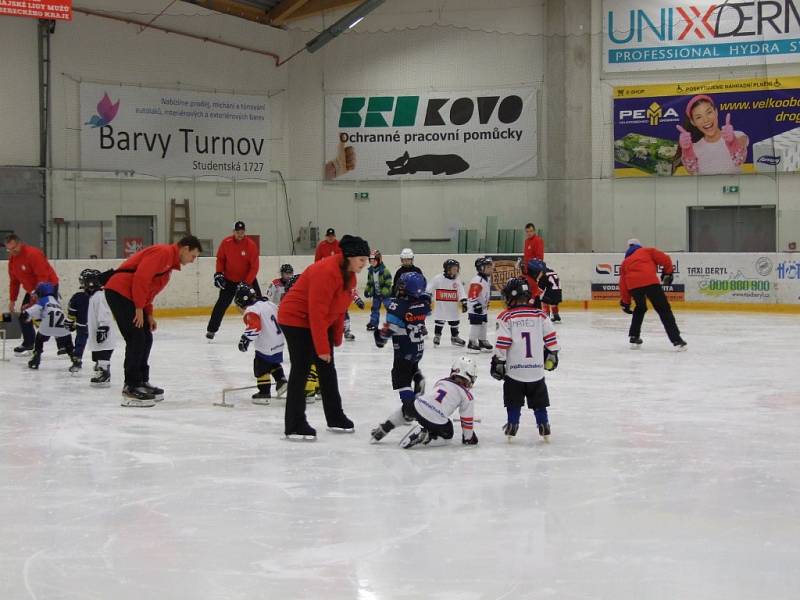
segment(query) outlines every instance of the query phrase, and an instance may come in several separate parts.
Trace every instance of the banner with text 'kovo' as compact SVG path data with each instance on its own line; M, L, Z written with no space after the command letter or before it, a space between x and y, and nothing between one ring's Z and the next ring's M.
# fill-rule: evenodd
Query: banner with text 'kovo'
M534 177L537 173L536 90L532 87L472 91L356 93L326 96L325 111L326 123L324 175L326 179L373 180L517 177Z
M681 176L692 175L793 172L800 171L800 77L780 77L767 79L707 81L703 82L615 87L613 101L615 177L654 176Z
M264 96L240 95L82 83L80 87L81 109L81 167L87 170L131 171L154 176L192 177L197 176L218 176L241 179L250 178L267 179L269 171L269 100Z

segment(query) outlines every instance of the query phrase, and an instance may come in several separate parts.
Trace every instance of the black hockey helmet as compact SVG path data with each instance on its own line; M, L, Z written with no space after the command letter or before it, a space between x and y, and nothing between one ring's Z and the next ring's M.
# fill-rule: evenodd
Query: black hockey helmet
M258 299L255 289L245 283L240 283L237 287L234 298L234 302L239 308L244 309L254 304Z
M280 273L281 275L286 274L293 274L294 270L291 264L285 263L287 264L282 264L280 267Z
M96 269L85 269L80 273L79 280L82 289L91 295L93 293L103 288L101 280L102 273Z
M508 280L503 288L501 293L506 304L508 307L527 303L531 297L530 287L526 279L521 277L513 277Z
M449 272L450 268L455 267L460 270L460 265L459 261L451 258L444 261L443 266L443 272L444 276L452 280L456 275L450 276L448 272Z
M493 260L489 257L479 257L475 262L475 266L477 273L483 275L484 273L484 269L488 266L493 264Z

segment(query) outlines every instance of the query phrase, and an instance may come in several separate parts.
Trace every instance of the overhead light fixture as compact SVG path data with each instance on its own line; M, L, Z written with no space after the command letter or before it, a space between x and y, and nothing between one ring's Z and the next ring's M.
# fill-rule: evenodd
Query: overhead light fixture
M306 44L306 49L311 53L316 52L337 36L358 24L366 16L386 0L367 0L326 29Z

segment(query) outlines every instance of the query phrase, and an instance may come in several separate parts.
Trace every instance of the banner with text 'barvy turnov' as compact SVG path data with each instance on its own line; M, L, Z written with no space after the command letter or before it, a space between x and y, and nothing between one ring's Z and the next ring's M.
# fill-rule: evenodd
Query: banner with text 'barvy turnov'
M523 177L534 177L537 173L536 90L532 87L466 91L354 93L326 96L325 109L326 126L325 145L326 151L324 173L326 179L373 180Z

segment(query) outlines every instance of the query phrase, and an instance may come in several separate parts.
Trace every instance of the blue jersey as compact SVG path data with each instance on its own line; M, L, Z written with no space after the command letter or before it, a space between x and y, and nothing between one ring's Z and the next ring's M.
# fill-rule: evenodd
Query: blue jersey
M388 305L386 321L391 330L394 350L396 355L400 355L403 359L416 362L421 360L424 350L424 338L423 338L425 319L431 312L429 295L418 298L391 298Z
M78 328L87 328L88 312L90 297L85 291L80 291L71 296L68 306L68 318L75 323Z

